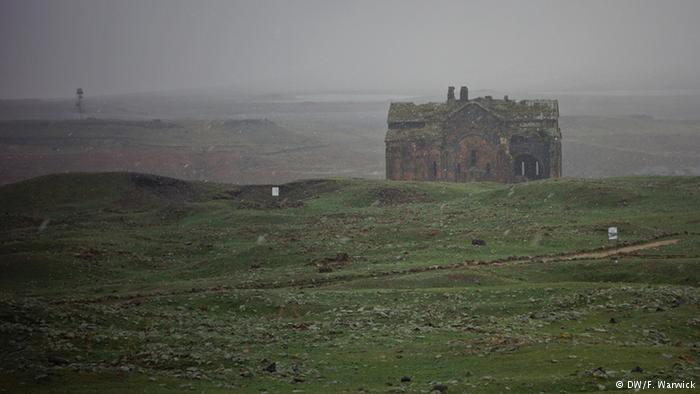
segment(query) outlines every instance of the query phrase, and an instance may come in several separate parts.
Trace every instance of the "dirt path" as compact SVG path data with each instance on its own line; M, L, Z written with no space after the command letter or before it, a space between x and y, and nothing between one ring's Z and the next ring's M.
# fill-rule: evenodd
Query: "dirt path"
M564 253L556 255L532 256L521 257L517 256L500 260L490 261L467 261L459 263L436 265L399 270L372 272L361 274L351 274L309 279L304 281L271 284L267 283L261 283L249 286L240 286L244 288L253 288L298 287L316 287L339 282L368 278L406 275L436 270L458 269L476 265L494 265L517 264L533 262L539 262L543 263L584 259L600 259L616 255L624 254L642 250L656 248L677 243L680 239L668 239L664 240L644 241L635 244L609 248L604 248L573 253ZM676 234L668 234L671 236Z
M316 287L360 279L407 275L437 270L459 269L476 265L501 265L537 262L543 263L584 259L599 259L633 252L641 250L656 248L677 243L679 239L658 240L643 241L636 244L610 248L598 249L573 253L565 253L557 255L525 256L514 256L510 258L492 261L468 261L457 263L400 269L388 271L381 271L356 274L342 274L334 276L298 280L292 280L285 282L268 282L246 283L235 286L224 286L193 288L189 290L169 291L162 290L143 294L131 294L111 295L88 299L63 299L52 302L58 304L77 302L82 303L104 302L111 303L138 302L143 299L159 296L194 293L204 293L224 292L236 289L265 289L299 287ZM668 234L665 236L672 236L677 234Z
M667 240L662 240L640 244L620 247L612 249L592 252L587 252L542 259L543 262L579 259L598 259L620 254L624 254L641 250L650 249L673 244L677 243L679 239L669 239Z
M507 264L537 262L543 263L564 261L568 261L584 259L601 259L617 255L621 255L643 250L656 248L677 243L680 239L668 239L666 240L648 241L630 245L572 253L564 253L556 255L550 255L527 257L519 257L503 260L498 260L491 262L487 262L465 263L465 265L502 265Z
M568 261L580 259L600 259L616 255L624 254L642 250L656 248L677 243L680 239L667 239L665 240L659 240L643 242L631 245L573 253L566 253L553 256L546 255L541 256L514 257L501 260L489 261L467 261L460 263L411 268L411 269L372 273L356 275L353 277L351 275L328 278L323 278L328 281L317 281L308 285L311 287L337 282L372 277L394 276L425 272L434 270L457 269L475 265L494 265L517 264L536 262L544 263L562 261Z

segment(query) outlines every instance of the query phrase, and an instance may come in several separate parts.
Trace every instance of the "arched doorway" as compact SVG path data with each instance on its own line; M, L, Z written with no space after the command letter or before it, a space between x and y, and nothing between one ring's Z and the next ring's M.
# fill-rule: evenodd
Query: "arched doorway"
M538 179L543 177L543 170L542 165L536 158L531 155L527 154L523 154L516 157L514 161L514 166L513 170L516 177L523 177L529 179Z

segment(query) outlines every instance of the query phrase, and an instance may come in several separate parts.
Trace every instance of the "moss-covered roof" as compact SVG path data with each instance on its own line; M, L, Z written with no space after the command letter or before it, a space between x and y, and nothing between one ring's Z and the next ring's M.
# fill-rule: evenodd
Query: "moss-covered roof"
M417 105L413 103L403 102L391 103L388 116L388 123L424 122L426 123L443 122L450 114L458 112L466 106L475 103L479 105L505 121L524 121L557 120L559 115L557 100L523 100L519 101L484 98L477 98L466 102L456 101L440 103L429 103Z
M442 138L443 130L437 123L431 123L433 124L428 124L423 127L403 129L388 129L385 140L386 141L411 140L436 141Z
M391 103L388 116L388 120L390 123L399 122L425 122L427 123L443 121L453 107L444 103L429 103L417 105L411 102L394 102L396 103Z
M546 121L557 120L559 115L557 100L523 100L519 101L494 99L487 97L483 98L479 97L466 102L458 101L452 101L441 103L416 104L408 102L401 102L391 103L388 115L388 121L389 129L386 136L386 141L405 140L430 140L440 138L444 131L445 122L468 106L476 105L490 113L500 120L523 133L543 133L556 137L557 129L552 123Z

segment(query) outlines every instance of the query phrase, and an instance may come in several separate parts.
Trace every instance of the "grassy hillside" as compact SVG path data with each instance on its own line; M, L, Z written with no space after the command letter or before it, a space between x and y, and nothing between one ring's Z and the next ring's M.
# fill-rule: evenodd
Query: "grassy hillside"
M244 186L185 181L135 173L97 173L47 176L0 187L0 377L0 388L12 392L172 391L241 392L428 392L445 384L450 392L559 392L616 391L616 380L643 379L698 380L700 253L700 177L643 177L596 180L562 179L514 185L397 182L341 178L302 181L282 185L280 198L270 196L270 185ZM571 259L576 253L609 249L625 245L640 245L640 249L623 255ZM612 245L606 238L609 225L620 228L621 242ZM643 246L656 239L676 242L649 250Z

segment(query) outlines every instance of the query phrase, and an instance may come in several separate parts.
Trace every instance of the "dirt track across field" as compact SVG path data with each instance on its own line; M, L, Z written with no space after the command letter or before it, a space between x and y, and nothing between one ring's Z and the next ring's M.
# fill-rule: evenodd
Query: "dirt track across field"
M207 287L176 291L156 291L151 293L139 294L108 295L87 300L83 299L68 299L56 300L54 304L60 304L74 302L131 302L156 296L171 295L182 293L206 293L227 291L235 288L240 289L261 289L299 287L316 287L366 278L372 278L407 275L437 270L460 269L475 265L499 265L529 263L541 263L587 259L597 259L675 244L679 239L658 240L642 242L636 244L610 248L578 252L577 253L541 256L527 256L523 257L517 256L501 260L489 261L468 261L457 263L421 267L399 270L372 272L360 274L344 274L322 278L316 278L298 281L262 282L253 282L231 287L225 286ZM676 234L669 234L665 236L671 236Z
M540 260L545 262L552 261L570 260L577 259L598 259L616 255L629 253L641 250L650 249L673 244L677 243L679 239L669 239L667 240L662 240L640 244L620 247L607 250L591 252L587 252L541 259Z
M658 240L641 242L632 245L628 245L610 248L599 249L566 254L539 256L515 256L501 260L489 261L467 261L459 263L418 267L402 270L398 270L352 275L342 275L328 278L311 280L311 283L300 283L283 285L277 287L302 286L309 286L313 287L332 283L364 278L372 277L396 276L437 270L458 269L476 265L495 265L516 264L536 262L545 263L550 262L575 260L584 259L600 259L616 255L620 255L642 250L656 248L677 243L680 239L672 239ZM676 234L669 234L665 236L671 236Z

